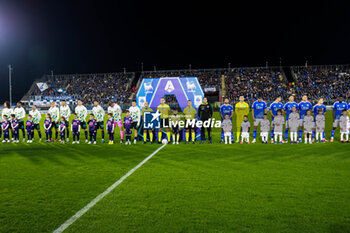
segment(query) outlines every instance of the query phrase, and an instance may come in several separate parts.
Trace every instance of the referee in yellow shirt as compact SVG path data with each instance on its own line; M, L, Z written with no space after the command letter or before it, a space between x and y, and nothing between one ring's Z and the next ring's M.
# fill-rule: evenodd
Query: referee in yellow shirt
M244 102L244 96L240 96L239 98L239 102L235 105L236 123L236 127L237 133L236 131L237 138L236 142L239 142L240 138L240 131L241 125L243 121L244 115L248 115L249 111L249 107L248 103Z
M160 113L161 114L160 119L161 120L160 125L161 123L160 128L158 132L158 143L161 143L162 136L162 132L163 128L165 129L167 136L168 143L170 140L169 123L170 108L169 105L165 104L165 99L163 98L160 99L161 104L159 105L158 105L157 109Z

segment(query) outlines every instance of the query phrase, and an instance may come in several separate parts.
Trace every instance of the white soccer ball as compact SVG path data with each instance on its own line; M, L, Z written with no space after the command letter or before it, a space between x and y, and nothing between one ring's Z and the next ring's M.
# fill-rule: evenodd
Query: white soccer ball
M168 143L167 139L163 139L162 142L162 144L167 144Z

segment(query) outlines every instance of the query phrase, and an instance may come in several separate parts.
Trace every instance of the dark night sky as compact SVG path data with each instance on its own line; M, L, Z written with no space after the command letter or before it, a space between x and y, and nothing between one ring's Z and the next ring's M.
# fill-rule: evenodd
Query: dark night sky
M226 67L229 61L232 67L239 66L264 66L266 60L271 65L278 65L281 56L284 65L301 65L307 60L312 64L339 64L350 63L350 11L349 4L343 5L335 2L322 5L321 1L317 4L287 3L281 0L279 4L258 3L251 1L232 1L231 6L222 1L210 1L206 3L194 3L178 1L164 1L160 2L144 1L140 3L128 0L105 3L100 1L31 1L0 0L0 101L8 99L7 64L13 64L13 89L14 100L18 100L27 91L33 80L53 71L59 73L120 72L124 67L129 71L139 71L143 61L145 70L151 70L155 64L158 69L170 69L187 68L190 63L193 69Z

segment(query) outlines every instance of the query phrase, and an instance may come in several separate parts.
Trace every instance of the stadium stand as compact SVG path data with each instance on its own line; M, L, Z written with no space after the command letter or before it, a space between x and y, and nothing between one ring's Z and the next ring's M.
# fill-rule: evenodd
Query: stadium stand
M233 69L229 72L225 78L227 95L233 101L237 102L240 95L245 96L250 103L256 100L258 95L268 102L273 102L277 96L281 96L283 100L287 100L288 96L293 93L287 84L287 81L283 72L280 67L276 68L271 68L237 68Z
M300 98L302 95L307 94L309 98L315 100L320 97L324 98L326 102L331 103L337 100L339 95L345 95L345 99L349 99L350 95L350 85L349 81L350 73L350 65L334 65L332 66L312 66L292 67L292 73L295 78L296 82L296 86L295 88L297 96Z
M104 105L109 101L115 101L119 103L128 105L134 96L143 78L168 77L197 77L206 95L211 94L216 96L210 102L222 101L222 97L228 96L232 102L237 102L240 95L245 95L247 102L252 103L259 95L268 103L273 102L277 96L282 96L282 101L286 101L291 94L296 94L298 102L303 94L307 94L311 100L315 100L319 97L323 97L327 103L333 102L337 99L339 94L345 95L348 100L350 96L350 84L348 81L350 74L350 65L336 65L332 66L297 66L284 68L280 67L255 67L210 69L180 70L171 70L149 71L138 73L139 77L134 73L79 74L73 75L45 75L40 79L35 81L28 92L21 100L34 102L38 97L67 96L72 97L73 102L80 97L87 105L91 105L94 100L97 100ZM46 83L48 88L42 92L36 84L40 82ZM177 100L167 97L170 104L175 104ZM283 72L288 70L288 76Z
M79 98L83 100L87 104L92 104L93 101L96 100L103 104L106 104L110 101L116 101L119 103L124 103L129 102L133 91L130 85L135 77L135 73L108 73L104 74L88 74L66 75L48 75L39 80L35 81L27 94L22 99L34 100L36 96L44 96L48 97L59 96L70 96L75 100ZM46 90L41 91L35 83L39 82L45 82L48 87Z
M229 71L228 69L197 69L195 70L174 70L154 71L144 72L141 74L140 81L143 78L165 77L197 77L199 82L204 90L205 87L206 88L216 88L219 90L221 87L221 77L222 75L226 75Z

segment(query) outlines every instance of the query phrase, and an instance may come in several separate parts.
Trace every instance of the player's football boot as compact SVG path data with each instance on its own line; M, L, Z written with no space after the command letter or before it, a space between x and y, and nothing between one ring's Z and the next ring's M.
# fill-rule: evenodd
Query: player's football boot
M240 144L243 144L243 141L241 141Z
M275 141L274 144L277 144L277 141Z
M134 144L138 143L137 142L135 138L134 140Z
M192 141L192 144L195 144L195 141Z
M256 139L253 139L252 143L255 143L256 141Z
M145 140L143 143L144 144L146 144Z
M311 142L315 142L315 141L314 137L311 141Z
M186 140L185 144L189 144L188 140L187 142Z
M86 138L85 143L88 143L88 139L87 140ZM91 143L90 142L90 144L91 144Z
M73 141L72 144L75 144L75 141Z
M285 143L285 141L283 140L281 140L281 143Z
M97 144L97 142L95 140L93 144Z
M248 142L247 140L247 144L250 144L249 140Z
M327 139L323 139L323 142L328 142L328 140Z
M331 138L330 142L333 142L334 140L334 138Z
M208 144L212 144L212 141L210 140L209 139Z
M66 141L69 142L69 138L67 138Z
M102 138L101 143L104 143L104 139L103 140Z
M200 144L203 144L204 142L205 141L201 141Z
M91 141L89 141L88 144L91 144Z
M316 140L316 143L319 143L319 140Z
M120 142L122 145L123 141L123 140L121 140Z
M179 143L177 140L176 144L178 145Z
M80 144L80 141L75 142L78 144Z
M271 143L274 143L274 141L275 140L271 139Z
M219 143L222 144L223 143L223 139L222 141L221 139Z

